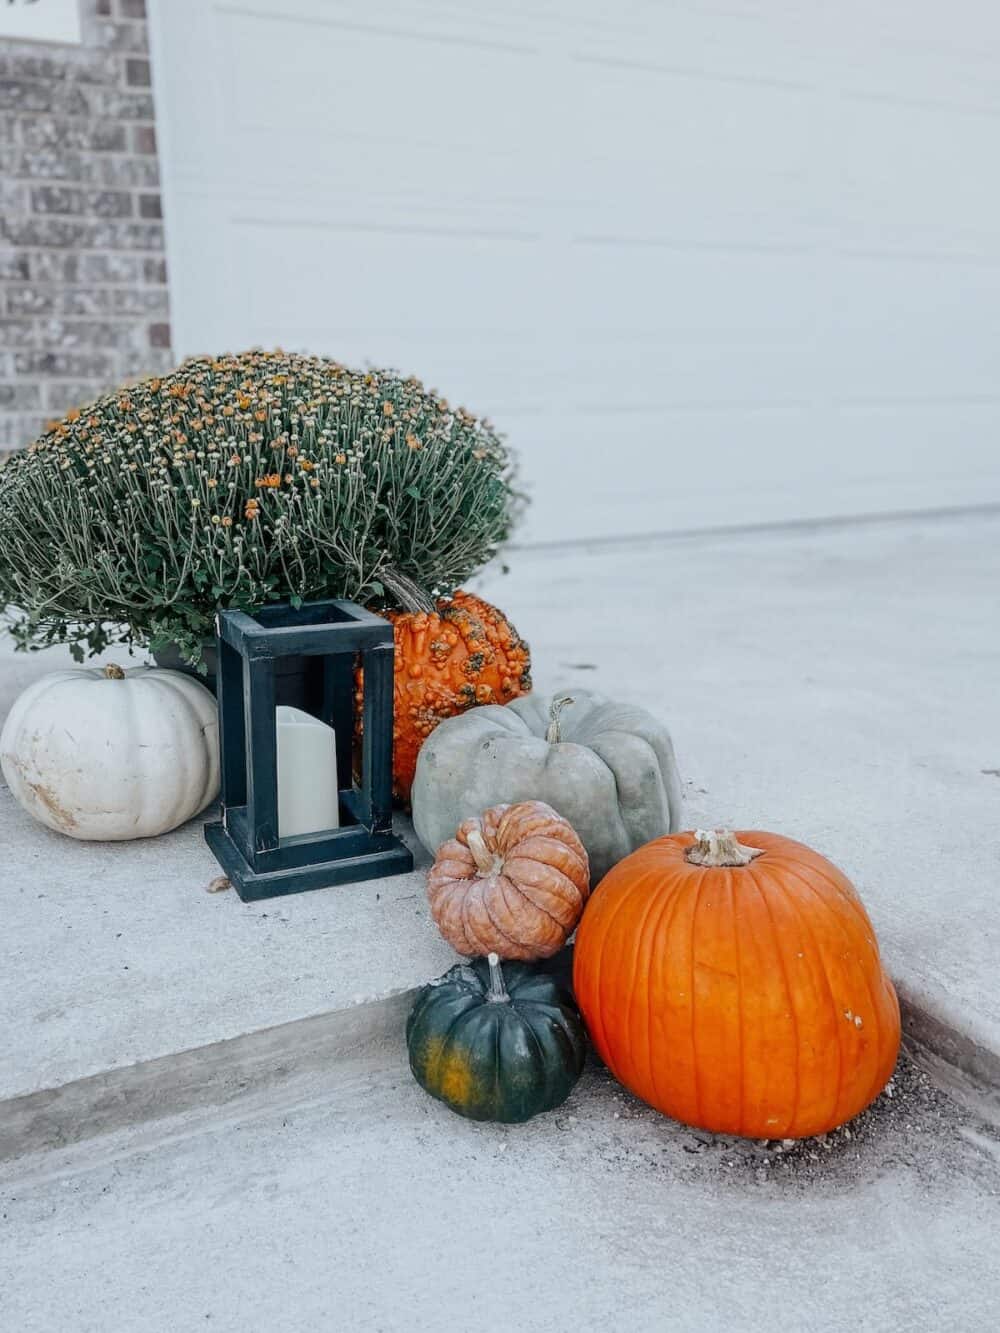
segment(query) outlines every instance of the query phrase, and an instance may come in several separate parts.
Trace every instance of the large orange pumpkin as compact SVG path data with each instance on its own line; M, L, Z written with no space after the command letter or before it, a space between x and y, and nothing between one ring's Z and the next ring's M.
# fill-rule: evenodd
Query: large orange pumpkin
M894 1070L900 1039L899 1007L893 987L883 969L874 930L851 882L823 856L791 839L764 832L697 832L658 838L624 859L604 877L583 914L575 945L574 986L590 1035L602 1059L625 1086L664 1114L707 1130L757 1138L799 1138L826 1132L856 1115L879 1094Z
M420 746L433 729L444 719L480 704L504 704L531 689L529 649L502 612L488 602L460 590L449 599L440 599L434 612L385 612L394 625L394 730L393 761L394 795L408 801Z

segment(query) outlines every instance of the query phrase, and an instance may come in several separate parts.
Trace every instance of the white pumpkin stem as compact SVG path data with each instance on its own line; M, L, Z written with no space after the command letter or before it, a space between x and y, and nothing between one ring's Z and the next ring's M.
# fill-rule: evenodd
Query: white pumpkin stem
M511 1000L504 981L502 969L498 955L494 952L489 954L487 959L490 971L490 990L488 996L488 1003L507 1003Z
M689 863L707 868L718 867L739 867L748 865L752 860L763 853L763 849L754 848L740 844L731 830L717 829L715 830L697 830L694 835L695 841L685 854L685 858Z
M496 874L502 870L504 862L502 856L497 852L491 852L486 843L481 829L476 828L469 832L466 837L467 844L476 864L478 870L482 876L488 876Z
M116 664L112 663L105 666L103 672L106 679L111 679L118 680L125 679L126 673L122 667Z
M561 715L564 709L575 702L573 696L561 696L553 699L550 708L550 719L547 729L545 738L548 744L560 743L561 738L561 730L560 723Z

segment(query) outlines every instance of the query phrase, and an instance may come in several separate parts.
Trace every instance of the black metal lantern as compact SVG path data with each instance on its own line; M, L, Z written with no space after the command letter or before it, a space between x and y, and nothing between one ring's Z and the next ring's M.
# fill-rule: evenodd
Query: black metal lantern
M217 687L220 724L222 820L205 827L206 840L244 902L411 871L413 854L392 832L393 632L388 621L346 600L264 607L252 614L222 610L217 617L218 668ZM295 662L297 684L293 702L305 713L333 728L336 750L335 827L283 837L279 824L278 741L277 709L288 686L288 661ZM353 781L354 669L358 656L363 669L363 719L359 783Z

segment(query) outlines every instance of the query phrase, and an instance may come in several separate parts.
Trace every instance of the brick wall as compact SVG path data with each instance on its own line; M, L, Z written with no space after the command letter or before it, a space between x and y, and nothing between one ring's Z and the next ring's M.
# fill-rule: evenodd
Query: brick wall
M83 46L67 46L0 39L0 454L31 441L47 420L130 377L166 370L171 365L168 295L144 0L82 0Z

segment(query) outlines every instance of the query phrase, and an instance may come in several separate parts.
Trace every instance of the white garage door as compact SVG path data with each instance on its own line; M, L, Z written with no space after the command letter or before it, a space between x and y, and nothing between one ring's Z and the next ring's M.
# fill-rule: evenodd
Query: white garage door
M272 344L413 370L454 400L493 418L518 448L536 501L526 536L543 540L1000 501L1000 11L993 0L725 0L245 0L159 0L151 7L176 351L181 354Z

